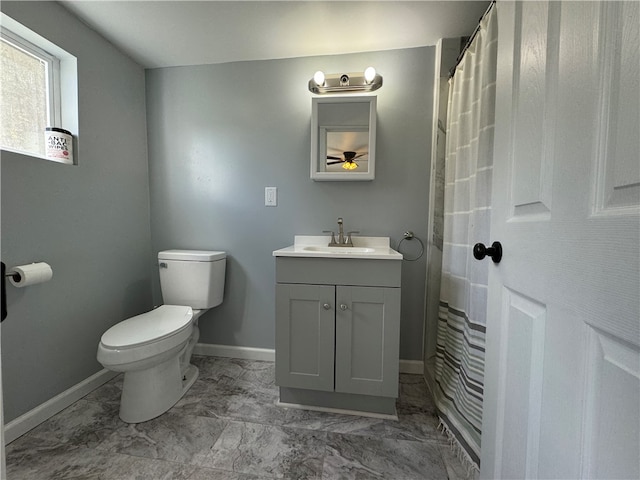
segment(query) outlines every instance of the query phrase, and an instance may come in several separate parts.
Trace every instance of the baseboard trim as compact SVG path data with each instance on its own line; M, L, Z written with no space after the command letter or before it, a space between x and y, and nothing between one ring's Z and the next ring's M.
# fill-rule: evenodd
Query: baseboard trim
M276 406L280 407L322 412L341 414L351 415L383 419L398 420L397 414L388 414L355 410L352 410L337 408L314 406L293 403L281 402L278 399L275 403Z
M411 374L416 374L423 375L424 366L423 361L413 360L406 360L400 359L399 369L400 373Z
M270 361L275 361L275 349L270 349L212 344L198 343L194 349L194 354L206 356L216 356L232 358L238 358L251 360ZM399 362L399 369L400 373L415 374L423 374L424 365L422 361L414 360L401 360Z
M233 358L275 362L275 349L269 349L250 347L235 346L199 343L195 345L193 353L198 355L209 356L215 356Z
M118 373L104 369L82 381L15 419L5 425L4 436L7 444L18 438L48 419L69 406L103 384L114 378Z

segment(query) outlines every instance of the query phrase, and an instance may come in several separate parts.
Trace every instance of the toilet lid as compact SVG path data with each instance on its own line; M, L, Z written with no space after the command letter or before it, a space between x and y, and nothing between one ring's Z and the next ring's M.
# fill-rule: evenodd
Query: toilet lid
M158 254L158 260L165 260L190 261L199 262L210 262L220 260L226 258L226 252L222 251L183 250L171 249L171 250L160 251Z
M193 316L192 308L187 306L163 305L149 312L125 320L113 326L102 335L101 342L106 348L126 348L157 341L175 334L189 326Z

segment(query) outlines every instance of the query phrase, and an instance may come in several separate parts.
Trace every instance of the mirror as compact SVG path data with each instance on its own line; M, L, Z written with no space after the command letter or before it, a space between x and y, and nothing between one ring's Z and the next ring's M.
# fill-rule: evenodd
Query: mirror
M348 97L325 97L312 99L311 165L311 178L316 181L355 181L360 180L369 181L374 179L375 171L376 96L350 96Z

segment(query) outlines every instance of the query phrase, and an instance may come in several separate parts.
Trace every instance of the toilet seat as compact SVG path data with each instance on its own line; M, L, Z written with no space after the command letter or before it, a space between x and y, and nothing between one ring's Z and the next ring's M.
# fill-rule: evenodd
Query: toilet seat
M102 335L101 342L106 348L132 348L155 342L175 334L191 324L193 312L190 306L162 305L154 310L132 317L113 326Z
M193 328L192 320L193 316L192 308L187 306L163 305L151 311L132 317L113 326L102 335L98 350L98 359L104 366L111 365L120 365L149 358L166 352L187 341L191 335Z

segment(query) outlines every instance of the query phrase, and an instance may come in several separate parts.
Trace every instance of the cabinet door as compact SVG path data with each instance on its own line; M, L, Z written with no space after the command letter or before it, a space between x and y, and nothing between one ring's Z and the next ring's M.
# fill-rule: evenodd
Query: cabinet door
M336 372L335 391L340 392L393 397L398 396L399 332L400 310L400 288L364 287L349 287L337 286L336 291Z
M292 284L276 284L276 385L281 386L319 390L333 391L334 386L335 286Z

